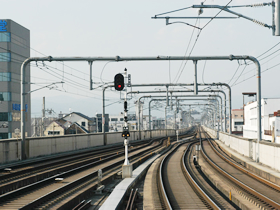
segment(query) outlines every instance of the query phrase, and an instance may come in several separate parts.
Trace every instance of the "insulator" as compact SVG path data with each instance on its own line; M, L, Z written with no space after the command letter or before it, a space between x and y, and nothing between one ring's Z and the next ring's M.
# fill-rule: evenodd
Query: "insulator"
M253 22L255 22L255 23L260 25L264 27L268 26L266 25L268 24L265 24L259 21L254 19Z
M272 3L256 3L258 4L253 4L250 6L255 7L268 6L272 5Z

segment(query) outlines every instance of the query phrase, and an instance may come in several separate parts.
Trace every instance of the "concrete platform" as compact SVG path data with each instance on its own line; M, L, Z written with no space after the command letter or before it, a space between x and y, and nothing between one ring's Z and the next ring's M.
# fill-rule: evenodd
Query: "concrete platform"
M121 181L115 188L108 198L107 199L103 204L100 209L101 210L111 210L119 208L122 203L128 189L129 190L137 181L137 180L141 178L142 176L153 162L155 160L161 155L159 154L158 154L149 159L139 166L134 170L131 178L126 178Z

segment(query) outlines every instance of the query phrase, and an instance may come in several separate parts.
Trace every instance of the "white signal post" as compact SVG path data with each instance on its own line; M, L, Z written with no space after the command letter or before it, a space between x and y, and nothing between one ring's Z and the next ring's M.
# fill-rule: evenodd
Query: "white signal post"
M124 138L125 154L125 159L124 163L122 167L122 178L131 178L132 176L132 165L129 164L128 155L128 149L129 141L127 138L130 136L128 128L128 122L127 124L128 118L127 111L127 91L128 83L127 85L128 80L127 75L127 70L125 67L124 74L125 82L124 80L125 85L124 100L124 125L122 135L125 139Z
M124 165L129 165L128 154L128 148L129 140L127 140L127 136L125 134L124 146L125 144L125 158ZM127 70L125 67L124 73L125 81L125 85L124 100L124 104L128 104L127 103ZM128 126L127 121L127 109L126 105L124 105L124 129L122 130L127 130Z

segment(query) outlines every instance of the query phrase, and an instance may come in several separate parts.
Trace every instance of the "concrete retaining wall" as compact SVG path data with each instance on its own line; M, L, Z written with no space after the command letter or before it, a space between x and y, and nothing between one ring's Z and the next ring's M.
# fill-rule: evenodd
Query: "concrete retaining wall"
M240 137L235 135L231 135L227 133L219 132L219 140L225 144L227 146L231 148L239 153L252 159L255 161L256 159L257 142L256 139L249 139ZM280 171L280 166L279 162L280 158L280 144L279 144L263 141L262 140L259 144L260 151L259 154L259 162L272 168L278 171ZM214 138L217 138L217 131L214 130L203 126L206 131Z
M103 139L103 135L98 133L99 134L82 134L74 135L56 136L46 137L26 138L26 154L28 158L34 158L40 156L51 155L59 153L71 151L104 145ZM10 162L15 161L20 159L21 151L21 141L14 139L10 139L6 140L0 140L0 162L1 164ZM156 137L167 136L176 134L176 130L155 130L151 131L141 131L140 133L136 131L131 131L129 140L147 139L151 137ZM121 136L121 132L111 132L105 134L105 141L109 144L113 144L121 142L124 140ZM178 133L183 132L187 130L186 128Z

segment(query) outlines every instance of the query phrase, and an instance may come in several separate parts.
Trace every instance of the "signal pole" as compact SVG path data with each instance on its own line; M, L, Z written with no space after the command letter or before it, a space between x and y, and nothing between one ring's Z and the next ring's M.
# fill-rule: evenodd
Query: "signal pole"
M125 79L125 85L124 100L124 125L122 135L125 139L124 138L125 154L125 159L124 163L122 167L122 178L131 178L132 176L132 166L129 162L128 157L128 150L129 140L126 138L130 137L130 134L128 128L128 117L127 111L128 113L127 104L127 86L128 88L127 81L128 83L127 76L127 70L125 67L124 71Z

